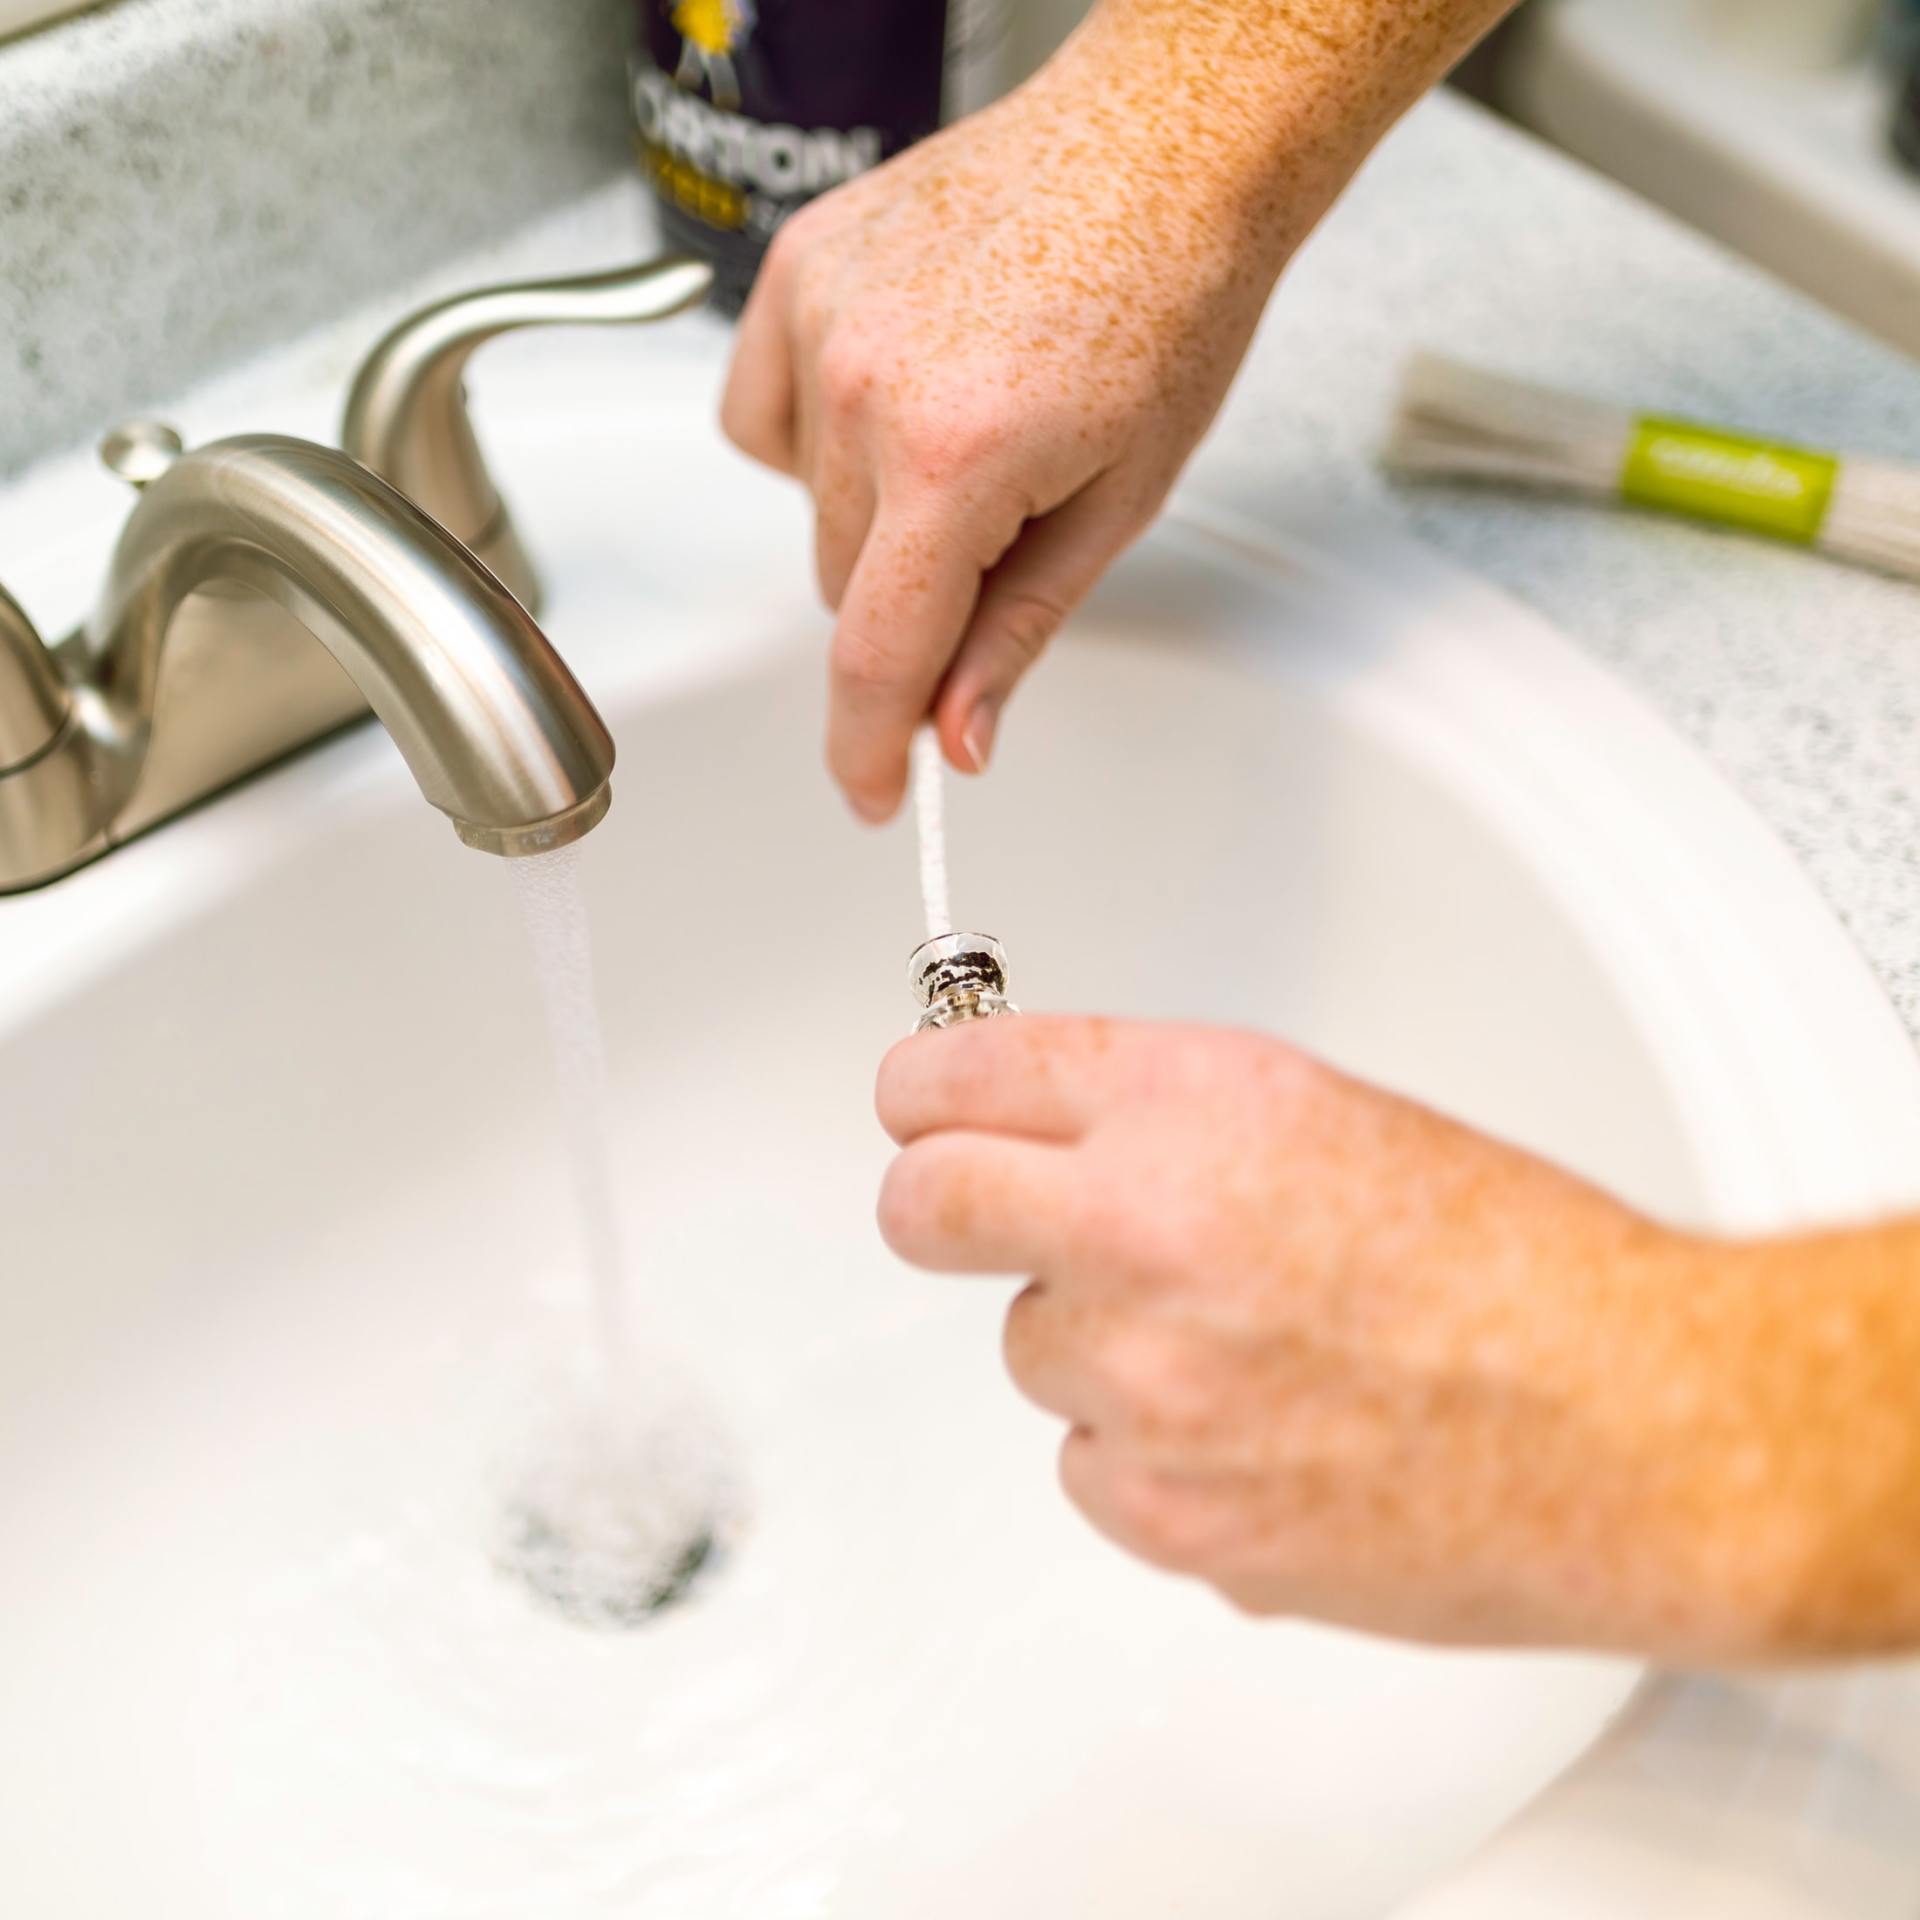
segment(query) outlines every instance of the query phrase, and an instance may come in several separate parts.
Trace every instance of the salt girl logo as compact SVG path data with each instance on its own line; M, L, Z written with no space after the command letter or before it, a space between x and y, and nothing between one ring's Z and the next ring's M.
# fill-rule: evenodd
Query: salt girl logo
M711 195L736 195L734 215L714 223L771 231L791 203L817 195L880 163L884 138L877 127L803 129L789 124L764 123L739 110L743 98L738 63L757 22L752 0L663 0L664 10L682 44L673 76L643 60L633 72L633 111L640 138L667 162L691 171L691 185ZM684 204L688 193L675 189Z
M668 9L673 28L682 38L682 52L674 77L679 86L696 94L704 87L716 105L725 108L737 107L742 99L732 56L748 39L755 21L751 0L671 0Z

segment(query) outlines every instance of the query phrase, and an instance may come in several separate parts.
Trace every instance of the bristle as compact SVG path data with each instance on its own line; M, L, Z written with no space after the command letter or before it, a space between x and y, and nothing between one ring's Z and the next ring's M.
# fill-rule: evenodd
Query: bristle
M1920 578L1920 472L1883 462L1861 459L1842 463L1818 542L1824 549L1871 566Z
M1910 578L1920 578L1920 470L1888 462L1860 459L1842 462L1818 543L1826 550L1875 568Z
M1390 469L1407 474L1509 481L1546 488L1610 491L1617 482L1631 427L1630 417L1614 409L1430 353L1420 353L1407 366L1383 458Z

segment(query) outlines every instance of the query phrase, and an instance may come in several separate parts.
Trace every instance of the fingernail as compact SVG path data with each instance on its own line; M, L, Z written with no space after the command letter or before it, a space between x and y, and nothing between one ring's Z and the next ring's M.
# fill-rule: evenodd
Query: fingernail
M849 792L846 796L850 809L863 824L875 826L885 823L891 816L894 809L867 794Z
M997 723L997 703L984 699L976 704L962 735L962 742L973 772L985 771L992 749Z

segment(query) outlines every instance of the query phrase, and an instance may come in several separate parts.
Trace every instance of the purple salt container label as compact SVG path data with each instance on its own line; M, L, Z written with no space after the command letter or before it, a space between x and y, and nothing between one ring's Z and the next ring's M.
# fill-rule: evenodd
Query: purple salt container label
M737 311L773 233L794 209L934 131L940 122L947 21L946 0L638 0L639 30L630 78L639 161L659 200L666 238L715 264L717 303Z

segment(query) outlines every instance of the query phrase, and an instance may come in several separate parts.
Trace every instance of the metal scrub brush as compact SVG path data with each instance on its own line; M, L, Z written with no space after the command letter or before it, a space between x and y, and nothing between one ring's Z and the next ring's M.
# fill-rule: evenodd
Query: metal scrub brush
M1810 546L1843 559L1920 580L1920 468L1808 449L1717 426L1628 411L1429 353L1419 353L1407 365L1383 462L1391 471L1410 476L1504 482L1645 506Z

